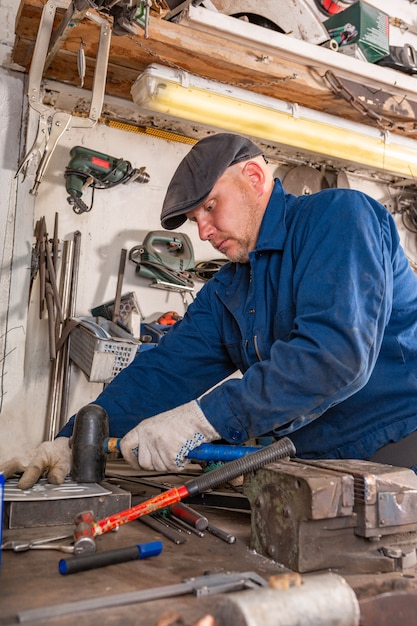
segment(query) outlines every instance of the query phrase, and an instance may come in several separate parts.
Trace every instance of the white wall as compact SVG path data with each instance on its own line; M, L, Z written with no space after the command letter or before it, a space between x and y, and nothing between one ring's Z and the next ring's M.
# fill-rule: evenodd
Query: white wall
M77 128L68 130L61 139L53 155L36 197L30 193L37 159L32 160L26 179L21 175L15 177L21 158L32 144L37 131L38 115L31 110L26 121L26 76L11 66L10 57L14 39L14 15L19 5L12 0L0 0L2 15L7 4L7 19L0 24L0 187L0 236L2 255L0 282L0 459L14 454L24 445L30 447L44 438L51 370L48 348L47 316L39 319L39 276L34 283L29 304L28 297L32 245L34 241L34 226L39 218L45 216L49 234L53 232L55 213L59 214L59 240L72 239L75 230L81 231L81 250L76 315L89 315L91 308L115 297L121 248L129 249L142 241L148 231L161 229L159 218L162 202L167 185L177 165L191 146L114 129L101 125L85 130ZM75 214L66 199L64 171L70 159L69 152L74 145L81 145L130 161L133 167L145 167L151 178L147 184L132 183L109 190L96 190L92 211L81 215ZM135 265L127 261L123 293L134 290L145 318L171 309L183 315L185 307L181 294L149 288L150 281L135 275ZM73 367L68 417L81 406L95 398L102 388L101 384L88 382L84 374ZM180 231L191 235L196 261L213 258L212 247L199 241L196 228L189 224ZM28 145L20 147L28 132ZM203 285L196 281L196 291Z
M20 138L23 110L24 75L9 69L11 48L14 38L14 20L18 5L11 0L0 0L0 9L2 18L0 22L0 197L0 249L1 253L0 276L0 459L7 450L7 443L12 439L17 440L17 434L20 430L20 424L16 410L17 419L6 409L6 405L12 406L16 399L23 376L22 370L25 341L25 326L26 306L11 304L9 298L13 263L18 263L23 241L21 229L16 231L16 220L18 184L15 175L19 160ZM23 258L19 259L26 265L27 249ZM13 313L10 306L14 307Z
M178 163L191 146L118 130L100 125L88 130L71 129L65 133L54 153L36 199L33 223L45 215L49 235L53 232L55 212L59 215L59 239L72 239L75 231L81 231L81 250L76 315L89 315L90 309L115 297L121 248L128 249L141 242L149 231L161 229L159 218L165 190ZM1 432L0 446L9 451L11 447L17 447L12 425L17 420L22 428L19 444L25 439L28 443L42 440L44 433L44 422L47 409L50 368L47 328L47 316L39 320L39 276L32 289L28 313L26 349L24 364L24 383L19 392L19 403L8 403L5 395L4 412L8 416L6 432ZM147 184L131 183L107 190L96 190L92 211L77 215L66 200L64 171L70 160L69 150L76 144L130 161L133 167L145 167L151 179ZM152 318L158 313L174 310L183 315L186 307L181 294L150 288L150 280L137 276L134 264L127 260L122 293L132 291L136 293L141 311L145 318ZM82 406L95 398L102 388L100 383L88 383L85 375L73 368L73 372L68 417ZM192 240L196 261L214 258L211 246L199 240L196 227L190 223L178 230L189 235ZM89 189L83 198L89 204ZM22 274L20 284L24 287L25 276ZM196 281L196 290L203 284ZM191 298L187 293L186 301L191 303Z

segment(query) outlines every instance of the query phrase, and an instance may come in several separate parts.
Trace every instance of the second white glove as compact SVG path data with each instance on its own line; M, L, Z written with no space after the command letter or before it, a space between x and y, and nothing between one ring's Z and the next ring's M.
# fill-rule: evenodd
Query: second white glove
M131 466L148 470L165 471L176 471L184 469L188 454L195 448L202 444L220 438L219 434L206 418L197 401L193 401L144 420L125 435L121 441L120 447L124 458Z
M42 443L29 453L20 455L0 464L0 471L8 478L12 476L16 473L23 473L17 485L20 489L29 489L42 477L47 477L49 483L56 484L62 484L69 473L71 469L71 452L69 444L69 438L65 437L59 437L52 441L46 441Z

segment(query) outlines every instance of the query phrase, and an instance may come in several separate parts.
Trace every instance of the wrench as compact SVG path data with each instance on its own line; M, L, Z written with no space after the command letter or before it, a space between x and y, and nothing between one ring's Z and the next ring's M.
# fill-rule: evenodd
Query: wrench
M49 543L37 544L30 542L9 541L2 545L2 549L11 549L15 552L23 552L32 549L47 549L58 550L67 553L74 553L75 546L69 546Z
M2 545L2 549L10 549L16 552L21 552L33 549L47 549L56 550L67 553L74 554L74 556L78 556L84 554L96 553L96 546L94 541L84 541L91 538L79 538L73 545L63 545L51 543L55 541L74 536L72 535L62 535L60 536L24 542L22 541L8 541Z

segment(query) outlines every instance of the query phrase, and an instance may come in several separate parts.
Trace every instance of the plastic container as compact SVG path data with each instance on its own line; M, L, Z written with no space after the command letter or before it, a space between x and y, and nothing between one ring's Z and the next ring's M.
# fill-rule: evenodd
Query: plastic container
M114 323L101 317L85 317L70 333L69 353L70 359L87 375L89 382L99 382L108 383L123 369L131 363L136 355L140 342Z

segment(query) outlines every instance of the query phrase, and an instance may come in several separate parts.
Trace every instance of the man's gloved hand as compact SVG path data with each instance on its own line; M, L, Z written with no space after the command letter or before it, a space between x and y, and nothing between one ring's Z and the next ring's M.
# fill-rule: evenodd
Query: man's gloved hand
M10 460L0 464L0 472L4 473L6 479L11 477L16 473L23 473L17 485L21 489L29 489L37 482L40 477L47 477L49 483L56 484L60 484L64 482L65 478L71 469L71 451L68 437L59 437L53 441L44 442L28 454L14 457Z
M135 468L160 471L184 469L188 453L203 443L212 441L221 437L205 417L197 401L193 401L159 414L143 421L125 435L121 441L120 446L124 459Z

